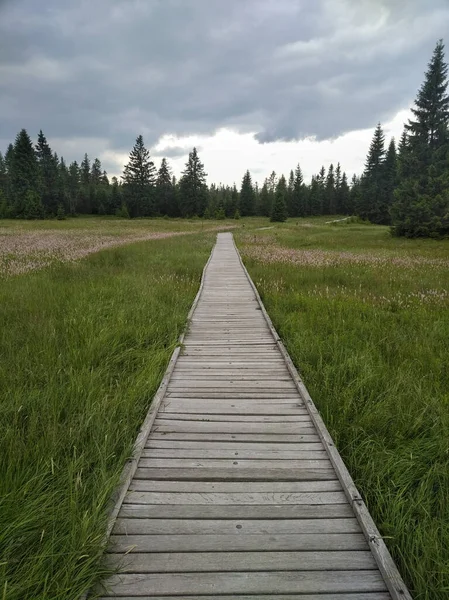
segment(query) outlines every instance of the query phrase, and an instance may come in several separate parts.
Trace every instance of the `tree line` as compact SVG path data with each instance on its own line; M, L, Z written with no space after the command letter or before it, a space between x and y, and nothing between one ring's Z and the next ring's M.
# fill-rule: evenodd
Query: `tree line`
M190 154L179 181L173 175L167 160L163 158L158 170L140 134L137 138L120 181L115 177L109 178L98 157L91 162L86 153L80 164L75 161L69 165L51 149L44 134L40 131L35 146L24 128L18 133L14 144L10 144L4 156L0 152L0 218L24 218L33 219L81 214L106 214L132 218L162 216L176 217L235 218L258 215L270 217L274 221L283 221L290 217L302 217L314 215L356 215L373 223L391 225L394 235L411 237L426 236L439 237L449 235L449 122L448 69L444 55L444 45L441 39L437 44L412 109L412 117L405 126L397 148L394 138L387 145L381 123L376 127L362 174L353 176L351 183L339 164L323 168L305 184L300 164L286 176L272 172L260 188L247 169L239 186L207 185L205 168L195 147Z

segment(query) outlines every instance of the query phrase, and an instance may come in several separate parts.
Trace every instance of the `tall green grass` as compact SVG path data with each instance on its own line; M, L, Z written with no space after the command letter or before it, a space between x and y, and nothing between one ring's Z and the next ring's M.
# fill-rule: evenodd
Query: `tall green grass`
M215 234L185 236L136 244L95 254L84 260L17 277L2 279L0 286L0 599L5 600L74 600L98 578L101 569L98 559L107 519L108 502L144 417L184 325L187 313L199 286L201 272L212 247Z
M327 226L313 220L308 224L291 222L276 229L237 235L246 264L268 310L325 421L383 536L416 600L446 600L449 596L449 300L449 268L418 264L422 258L449 258L449 241L399 241L390 237L387 228L361 225ZM418 263L398 265L343 263L329 267L302 265L298 253L291 259L269 260L270 246L288 248L319 253L323 250L415 259Z

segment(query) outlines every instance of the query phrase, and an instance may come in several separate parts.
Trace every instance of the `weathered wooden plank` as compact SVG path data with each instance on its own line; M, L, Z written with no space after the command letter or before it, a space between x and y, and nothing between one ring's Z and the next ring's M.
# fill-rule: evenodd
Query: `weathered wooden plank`
M297 593L298 589L305 593L356 592L381 592L385 591L385 585L378 571L327 571L273 572L205 573L173 573L168 577L163 574L126 574L115 575L106 581L106 585L115 595L133 594L138 596L143 594L164 595L173 594L200 595L217 593L218 589L223 594L258 594Z
M355 517L349 518L330 519L258 520L227 520L221 519L217 520L195 519L140 519L119 517L116 521L113 532L117 534L138 535L187 535L194 534L225 535L270 534L285 535L305 533L357 533L361 531L358 523Z
M241 423L245 422L258 423L289 423L293 422L302 423L310 423L311 421L309 415L296 415L292 414L283 416L273 415L257 415L253 414L249 415L210 414L194 414L178 412L174 413L167 412L164 410L159 410L159 418L166 420L191 421L228 422L236 422Z
M342 492L226 492L207 492L203 493L187 492L145 492L131 491L126 494L125 502L129 504L183 504L208 505L212 504L217 505L257 505L274 504L279 505L290 504L305 505L346 504L346 498Z
M189 450L190 449L214 449L228 451L236 451L249 452L252 450L259 452L265 451L270 452L296 452L300 453L307 450L318 451L324 449L324 445L319 441L314 442L284 443L254 442L212 441L192 441L168 439L164 438L150 438L146 444L146 449L161 449L168 448Z
M212 449L197 449L177 448L150 449L146 448L142 453L142 458L153 459L202 459L225 459L232 460L253 459L254 461L263 459L267 460L290 460L301 461L305 459L318 460L328 460L328 456L325 450L309 450L288 452L287 450L282 451L254 450Z
M225 402L221 402L217 407L210 403L205 403L199 400L194 402L191 398L187 402L182 400L178 401L167 399L161 407L160 412L164 414L164 418L171 413L209 415L255 415L276 416L299 415L308 415L306 408L302 406L293 403L287 404L257 404L250 402L245 402L241 401L237 404L231 401Z
M349 504L313 505L196 505L158 505L122 504L121 517L127 518L166 519L250 519L272 520L281 519L324 519L351 518L353 513Z
M291 434L313 434L315 430L311 423L262 423L252 422L244 423L200 421L189 421L167 420L161 418L157 418L154 423L153 430L156 432L176 433L180 432L191 433L225 433L240 434L238 433L251 434L257 433L266 434L276 434L280 435Z
M203 442L208 441L235 442L233 441L244 442L266 442L271 443L310 442L319 442L321 438L316 434L299 434L295 435L285 434L274 434L242 433L238 434L224 433L170 433L153 431L148 438L150 442L154 440L182 440L199 441Z
M125 557L117 557L117 554L110 554L107 564L114 568L120 567L122 573L168 573L266 571L305 571L326 570L335 571L342 570L351 571L376 569L376 564L370 551L312 552L249 552L187 553L131 553Z
M178 535L112 535L109 551L114 552L177 552L258 551L322 551L365 550L369 547L363 533L329 534L307 534L269 535L268 534L254 535Z
M218 481L234 480L237 481L279 481L294 480L301 481L308 480L320 480L335 479L336 475L333 469L318 468L304 468L290 469L272 468L268 469L246 468L242 468L237 470L233 468L193 468L189 469L183 468L152 468L140 467L136 470L135 479L164 479L177 480Z
M155 492L159 491L168 492L174 492L178 493L183 492L207 493L214 492L236 492L245 493L264 492L275 493L286 492L290 493L295 492L318 492L341 491L342 489L340 482L336 480L314 481L287 481L265 482L233 482L175 481L165 480L161 481L141 480L133 480L130 485L130 490Z
M212 468L236 470L245 469L277 469L281 470L285 469L289 470L300 469L331 469L331 464L327 457L320 459L254 459L247 459L239 457L230 458L178 458L142 457L139 462L139 468L145 468L176 469L181 468L190 470L199 468L214 469Z
M281 594L257 596L244 594L244 596L232 594L232 596L228 595L202 595L200 600L391 600L391 596L387 592L383 593L376 592L372 593L335 593L323 595L321 594L291 594L285 595ZM175 596L171 595L157 596L139 596L139 600L185 600L187 596ZM120 596L121 600L136 600L136 596ZM112 596L101 596L97 600L105 600Z
M228 380L220 382L220 391L224 388L227 390L235 389L240 390L250 389L254 391L260 388L267 390L273 389L276 390L292 390L296 392L296 389L291 379L288 381L261 381L257 380L245 381L246 380L238 381ZM169 390L181 389L186 390L191 388L198 389L217 389L218 386L214 385L213 380L203 380L199 379L194 381L186 380L171 380L169 384Z

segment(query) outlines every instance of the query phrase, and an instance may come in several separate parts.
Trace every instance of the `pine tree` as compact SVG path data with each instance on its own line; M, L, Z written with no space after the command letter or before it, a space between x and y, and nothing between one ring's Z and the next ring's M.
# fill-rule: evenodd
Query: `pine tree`
M341 214L350 215L353 213L353 208L351 199L350 190L348 183L347 176L344 171L341 178L341 182L339 190L339 199Z
M301 168L299 162L295 170L294 191L293 189L294 198L294 217L303 217L308 214L307 197L307 190L304 182Z
M444 59L444 46L441 39L437 44L428 66L423 84L418 92L412 112L414 116L406 126L407 134L407 144L399 150L399 167L400 183L395 192L395 200L390 210L394 234L410 237L427 236L441 236L449 234L449 170L447 164L447 158L449 154L449 97L447 92L448 80L448 67Z
M56 162L51 149L41 129L38 135L37 143L35 148L39 169L39 181L40 193L42 198L42 202L46 213L50 215L55 215L58 207L58 163Z
M172 177L169 166L166 159L163 158L157 175L156 186L157 212L162 215L166 215L171 217L175 216L175 198L172 181Z
M122 202L121 186L120 186L117 178L113 175L112 179L110 199L110 214L116 214L120 209Z
M397 169L398 171L397 162L397 158L396 147L394 138L392 138L388 148L383 166L384 170L384 182L385 206L388 214L385 217L384 222L386 223L390 221L390 210L394 200L394 191L397 185L398 180Z
M241 188L240 193L240 212L241 216L251 216L255 214L255 196L254 189L252 183L252 179L249 170L247 170L242 180Z
M341 195L342 176L340 163L338 161L335 171L335 196L336 214L343 214L344 210L343 209L343 205Z
M208 202L208 190L206 180L207 175L205 172L203 163L200 160L195 147L189 154L188 161L181 177L179 186L181 215L186 217L199 216L203 215Z
M126 199L126 203L131 217L152 216L155 214L155 196L154 192L156 180L156 170L153 162L151 161L149 152L145 146L142 135L139 135L129 156L129 163L125 166L122 178L124 183L124 191Z
M266 178L260 192L259 199L258 214L261 216L270 216L271 210L271 202L270 193L268 189L268 181Z
M334 168L333 164L330 164L327 175L325 184L324 203L323 210L323 214L336 215L336 196L335 183Z
M287 188L287 201L288 215L291 217L295 216L294 196L294 181L295 179L293 170L291 170L289 176Z
M22 129L18 134L15 141L11 164L10 179L12 202L12 216L19 217L25 217L27 213L31 214L31 208L40 204L39 183L39 175L37 159L32 142L26 130Z
M80 170L77 162L75 161L70 164L69 168L68 181L68 189L69 211L70 215L74 216L76 214L80 196Z
M384 167L385 153L385 138L380 122L376 128L370 146L361 183L361 195L357 212L359 216L373 223L380 224L387 224L389 221L389 208L387 204L385 193L385 171Z
M79 211L83 214L88 214L92 213L91 208L90 175L90 161L88 156L86 152L81 163L80 168L80 188Z
M286 221L288 216L287 203L287 196L288 194L286 178L282 175L279 180L276 187L275 199L270 221L275 222L282 222Z
M322 166L316 178L317 188L317 198L315 211L311 213L317 215L320 214L326 214L326 172L324 166Z

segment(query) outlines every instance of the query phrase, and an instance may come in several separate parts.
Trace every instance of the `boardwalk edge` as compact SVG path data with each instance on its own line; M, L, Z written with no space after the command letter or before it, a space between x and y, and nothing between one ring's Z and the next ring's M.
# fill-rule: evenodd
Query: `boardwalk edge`
M103 549L106 548L109 538L122 505L130 484L135 474L136 469L161 403L163 399L178 358L181 352L181 347L195 310L203 291L206 271L212 258L216 245L216 240L214 245L207 261L202 271L200 286L187 316L185 327L178 339L177 345L173 352L161 382L150 404L147 414L134 443L132 457L126 462L121 474L119 484L113 493L110 501L112 506L108 519L106 530L102 542ZM88 589L85 593L80 596L79 600L87 600L92 590Z
M377 528L366 506L325 425L323 420L273 324L267 312L257 289L244 264L232 233L231 234L234 246L245 274L253 290L262 313L277 344L298 391L325 447L331 462L336 472L345 493L351 505L368 543L393 600L412 600L412 597L405 584L388 549Z

